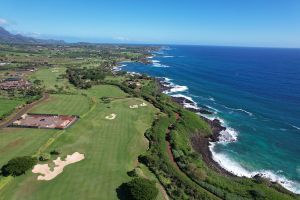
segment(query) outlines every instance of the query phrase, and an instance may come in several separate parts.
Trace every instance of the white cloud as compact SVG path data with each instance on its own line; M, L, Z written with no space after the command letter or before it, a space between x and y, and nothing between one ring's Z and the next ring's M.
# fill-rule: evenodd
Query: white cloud
M7 20L2 18L0 18L0 25L8 25L9 24Z

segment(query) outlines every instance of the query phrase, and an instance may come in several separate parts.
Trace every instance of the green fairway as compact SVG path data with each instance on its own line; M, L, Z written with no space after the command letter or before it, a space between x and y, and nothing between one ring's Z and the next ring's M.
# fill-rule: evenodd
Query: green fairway
M30 112L44 114L42 113L49 114L58 114L73 115L77 115L81 116L89 110L89 101L88 97L81 95L59 95L53 94L55 95L50 95L50 97L47 101L30 111Z
M43 84L45 85L46 89L56 89L55 86L55 85L58 87L62 87L69 90L75 90L73 86L66 80L68 79L61 79L59 76L65 73L66 69L65 67L56 67L54 68L42 68L37 71L33 74L32 73L31 78L32 80L36 79L43 80Z
M0 166L2 166L7 163L7 161L14 157L18 156L33 155L39 148L41 146L52 136L53 136L56 131L55 130L35 129L27 129L11 128L8 128L4 129L0 129Z
M125 97L126 94L114 86L97 86L87 91L87 97L80 95L52 95L48 101L35 108L32 112L45 113L74 114L83 116L75 124L65 131L60 131L25 129L14 131L14 134L21 135L30 132L32 137L36 137L36 142L32 141L32 147L21 153L29 155L32 154L40 148L46 152L54 149L58 149L62 152L62 156L78 152L85 154L84 160L66 167L64 172L51 181L36 181L37 175L29 172L24 176L16 178L4 187L0 193L0 199L100 199L118 199L116 189L123 183L131 179L126 174L127 171L131 170L138 164L137 157L147 149L148 143L144 136L144 132L151 126L154 116L157 111L152 105L135 109L130 109L129 105L141 104L144 100L133 98L123 98L115 100L108 104L101 103L97 100L91 107L88 99L91 97L112 96L117 97ZM20 152L27 147L17 148L12 147L9 154L3 162L16 155L20 155ZM4 149L9 141L18 138L7 133L2 135L5 139L2 145ZM108 120L105 117L113 113L117 115L114 120ZM48 142L46 138L52 138ZM57 133L60 137L55 137Z
M18 106L24 103L24 101L20 100L16 100L4 99L0 98L0 119L11 112Z
M128 94L125 93L117 87L116 86L108 85L96 85L98 86L94 86L88 90L81 90L81 92L88 95L89 96L98 98L105 97L115 97L119 98L124 97Z

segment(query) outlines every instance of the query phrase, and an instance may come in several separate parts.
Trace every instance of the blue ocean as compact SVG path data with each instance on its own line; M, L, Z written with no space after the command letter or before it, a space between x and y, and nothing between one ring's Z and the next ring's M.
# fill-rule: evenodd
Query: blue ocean
M199 46L168 46L157 52L153 52L153 56L149 57L153 64L146 65L139 63L122 63L123 70L142 73L157 77L163 77L174 87L166 92L170 95L181 96L194 101L194 105L185 105L209 108L214 114L205 116L209 118L218 118L227 129L226 134L235 139L230 141L224 140L211 144L210 148L213 154L213 158L224 168L237 175L250 177L259 173L264 176L278 182L288 189L296 193L300 193L300 49L260 48L225 47Z

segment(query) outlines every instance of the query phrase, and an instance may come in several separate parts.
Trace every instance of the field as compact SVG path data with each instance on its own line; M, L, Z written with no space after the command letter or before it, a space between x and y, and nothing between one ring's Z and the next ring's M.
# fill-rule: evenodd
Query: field
M43 80L43 84L45 85L46 89L56 89L56 87L61 87L69 89L69 90L72 89L74 90L73 86L71 84L70 85L66 79L61 79L59 76L65 73L66 69L65 67L55 67L53 68L42 68L37 71L31 75L31 79L33 80L36 79Z
M135 98L125 98L126 94L114 86L103 86L98 86L86 91L86 95L51 95L50 99L32 110L32 112L39 113L74 114L80 115L81 119L65 131L42 130L36 129L5 129L0 132L2 139L0 145L0 161L2 165L14 156L27 155L32 155L38 152L48 152L54 149L58 149L62 152L62 156L78 152L85 154L85 159L77 163L67 167L62 174L50 181L36 181L37 175L29 172L24 176L17 177L4 187L0 194L0 199L108 199L117 199L117 194L116 189L123 183L130 180L126 172L133 169L138 165L137 158L142 152L146 151L148 144L143 135L146 129L150 127L154 116L157 110L150 105L136 109L130 109L129 106L135 104L141 104L143 100ZM110 103L104 104L98 99L103 96L119 97ZM118 114L114 120L108 120L104 118L111 113ZM159 198L163 198L160 194Z
M15 100L15 99L13 100L0 98L0 119L5 116L11 112L18 106L24 103L22 100Z

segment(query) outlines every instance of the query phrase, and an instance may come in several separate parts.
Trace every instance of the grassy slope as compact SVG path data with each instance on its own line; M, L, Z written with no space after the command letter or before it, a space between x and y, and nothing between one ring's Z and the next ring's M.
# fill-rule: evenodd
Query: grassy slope
M109 104L101 104L98 100L94 109L63 133L46 151L56 148L62 150L64 155L78 151L85 154L86 159L80 162L67 167L64 172L53 180L48 182L37 181L36 176L30 172L23 176L17 178L5 187L0 194L0 199L91 199L95 198L100 199L117 199L117 197L115 189L122 183L130 179L125 172L134 168L137 156L147 149L147 142L143 136L146 129L150 127L155 110L152 106L145 107L137 109L129 109L129 105L143 102L139 99L121 99L113 101ZM83 96L75 96L77 100L76 106L71 105L74 101L67 99L66 95L56 95L51 101L35 109L35 112L56 112L83 115L82 107L85 106L79 99ZM104 96L114 96L118 97L124 93L111 86L98 86L97 90L88 91L89 95L97 97ZM116 112L117 118L111 121L105 119L105 116ZM49 131L47 130L40 130L42 135ZM41 144L35 144L35 149ZM20 129L20 133L26 130ZM99 92L102 87L103 93ZM69 110L66 110L67 106Z

